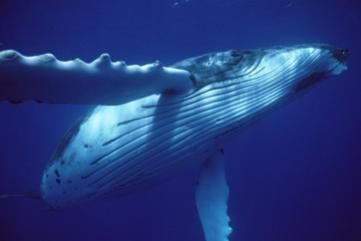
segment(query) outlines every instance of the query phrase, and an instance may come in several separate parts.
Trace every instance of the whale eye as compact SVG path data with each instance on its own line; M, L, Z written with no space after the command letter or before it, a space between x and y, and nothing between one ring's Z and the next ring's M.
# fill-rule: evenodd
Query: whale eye
M230 53L232 57L236 58L237 57L241 57L242 55L239 51L235 50L231 50Z

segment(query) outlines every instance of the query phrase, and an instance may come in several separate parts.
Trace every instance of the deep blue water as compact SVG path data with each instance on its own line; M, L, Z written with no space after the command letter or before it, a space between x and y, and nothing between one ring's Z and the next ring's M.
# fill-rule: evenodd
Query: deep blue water
M230 186L229 212L234 230L230 241L280 241L361 240L361 55L361 4L354 0L305 1L295 0L198 0L183 1L176 8L173 0L147 1L61 1L49 0L35 1L1 0L0 5L0 49L15 49L28 55L52 52L60 59L81 58L88 61L108 51L114 59L123 59L130 63L143 64L158 59L167 65L187 57L214 51L319 42L350 48L349 69L344 74L326 81L291 103L282 107L243 132L234 140L225 146L228 181ZM167 241L204 240L194 201L194 193L197 176L194 170L152 189L124 197L52 212L41 201L22 199L0 200L0 241L33 240L69 241L82 240ZM17 105L0 102L0 194L38 190L42 172L52 153L67 129L90 108L86 106L52 105L28 103Z

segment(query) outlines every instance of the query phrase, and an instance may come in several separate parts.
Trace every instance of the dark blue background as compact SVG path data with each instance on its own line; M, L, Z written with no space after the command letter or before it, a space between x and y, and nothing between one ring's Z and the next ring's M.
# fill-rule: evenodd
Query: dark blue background
M236 139L226 145L227 170L230 187L229 211L234 229L231 241L361 240L361 84L360 80L361 60L361 6L358 1L244 0L191 0L174 8L171 0L99 1L58 1L53 0L27 1L1 0L0 5L0 49L13 48L27 55L52 52L60 59L71 59L77 57L89 61L103 52L109 52L114 59L123 59L130 63L142 64L159 59L167 65L187 57L211 51L264 47L275 45L290 45L302 43L323 42L350 49L349 70L340 76L326 81L298 99L271 114L239 135ZM0 241L21 240L64 240L68 241L83 240L165 241L204 240L194 201L194 192L197 176L195 170L152 189L124 197L58 211L50 211L42 202L23 199L0 200ZM86 106L46 105L27 103L17 106L0 102L0 194L37 190L43 169L56 146L67 129L91 107Z

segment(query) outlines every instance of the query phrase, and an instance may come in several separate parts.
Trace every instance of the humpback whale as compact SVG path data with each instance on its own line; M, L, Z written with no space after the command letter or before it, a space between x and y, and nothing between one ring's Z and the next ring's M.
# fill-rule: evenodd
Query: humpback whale
M227 241L232 230L227 212L227 200L229 191L224 170L224 142L267 113L318 83L322 79L339 74L346 70L347 49L337 48L323 44L307 44L288 47L246 50L231 50L206 54L183 60L168 67L163 66L159 62L143 65L129 65L121 61L113 62L107 53L89 63L80 60L60 61L51 54L25 56L14 50L0 51L0 99L16 103L28 100L52 104L80 104L99 105L70 129L57 148L41 178L40 197L49 205L56 208L81 204L91 200L126 194L155 185L190 168L200 168L200 175L195 197L196 204L204 232L206 241Z

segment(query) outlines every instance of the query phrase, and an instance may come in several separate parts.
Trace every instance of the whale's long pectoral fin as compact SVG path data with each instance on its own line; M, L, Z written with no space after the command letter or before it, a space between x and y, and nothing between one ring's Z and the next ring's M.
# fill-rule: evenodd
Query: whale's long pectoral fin
M173 93L189 90L192 86L192 81L188 71L162 66L157 62L141 66L137 65L127 65L123 62L119 61L113 62L108 54L103 54L98 58L91 62L87 63L79 59L67 61L61 61L57 59L51 54L47 54L35 56L25 56L13 50L0 51L0 100L7 100L11 102L16 103L28 100L34 100L40 102L58 104L99 104L108 105L119 104L152 94Z
M206 241L228 241L228 235L232 232L232 228L228 225L230 220L227 214L227 202L229 191L226 181L225 175L223 151L218 151L214 156L206 161L202 167L199 180L199 184L196 191L196 202L198 211L201 221L206 239Z

